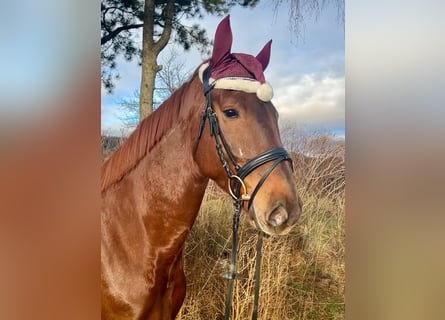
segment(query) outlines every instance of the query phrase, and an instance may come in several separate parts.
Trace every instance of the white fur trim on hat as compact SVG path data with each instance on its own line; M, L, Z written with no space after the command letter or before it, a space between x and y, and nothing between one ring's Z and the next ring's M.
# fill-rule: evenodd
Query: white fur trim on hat
M214 84L214 88L219 89L237 90L249 93L256 93L258 98L262 101L267 102L271 100L273 96L273 90L270 84L266 82L262 84L258 81L250 78L236 77L228 77L222 78L216 80L212 78L208 79L210 84ZM199 67L199 76L202 83L202 75L204 71L207 67L209 63L205 63Z

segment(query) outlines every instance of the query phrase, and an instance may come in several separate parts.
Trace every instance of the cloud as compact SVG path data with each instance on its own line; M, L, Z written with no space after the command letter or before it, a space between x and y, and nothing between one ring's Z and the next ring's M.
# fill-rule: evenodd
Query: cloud
M124 126L122 122L119 118L119 113L120 109L118 106L110 104L111 105L101 105L101 132L108 135L121 136L121 131Z
M345 87L344 76L337 76L330 74L307 74L302 76L291 75L286 78L281 79L274 87L274 97L273 102L280 113L280 119L288 121L294 121L298 124L320 129L337 130L344 130L345 108L345 102L344 98L345 92Z
M114 123L113 124L103 125L102 125L101 129L101 133L102 135L118 137L125 137L130 135L130 133L135 129L132 129L122 126L122 124Z

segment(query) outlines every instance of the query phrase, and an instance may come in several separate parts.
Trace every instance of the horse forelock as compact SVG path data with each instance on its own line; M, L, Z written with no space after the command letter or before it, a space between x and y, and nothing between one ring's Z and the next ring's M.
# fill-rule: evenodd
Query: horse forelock
M130 136L126 140L101 167L101 192L103 192L111 186L119 181L137 165L153 148L169 130L173 128L174 124L181 118L181 107L184 107L184 99L188 90L193 90L192 83L198 76L197 70L191 78L179 88L150 115L141 122ZM201 86L196 87L201 94ZM191 105L186 107L192 109L195 106Z

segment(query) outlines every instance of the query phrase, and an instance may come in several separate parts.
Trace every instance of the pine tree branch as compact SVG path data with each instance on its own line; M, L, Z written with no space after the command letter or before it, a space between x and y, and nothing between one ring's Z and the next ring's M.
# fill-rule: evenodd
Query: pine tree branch
M128 30L133 29L139 28L143 26L142 22L141 24L128 25L119 27L112 31L107 34L101 38L101 45L105 44L106 43L116 37L120 32Z

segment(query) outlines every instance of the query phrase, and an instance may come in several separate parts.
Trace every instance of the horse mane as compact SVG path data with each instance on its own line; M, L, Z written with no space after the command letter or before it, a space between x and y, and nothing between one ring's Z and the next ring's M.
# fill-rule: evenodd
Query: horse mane
M126 140L101 167L101 192L103 192L111 186L119 181L136 166L173 126L179 120L181 106L183 105L183 100L186 92L193 80L197 74L196 70L190 80L186 82L179 88L166 100L149 116L139 123L137 127L131 135Z

